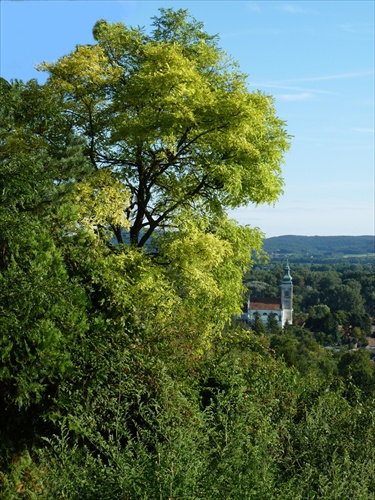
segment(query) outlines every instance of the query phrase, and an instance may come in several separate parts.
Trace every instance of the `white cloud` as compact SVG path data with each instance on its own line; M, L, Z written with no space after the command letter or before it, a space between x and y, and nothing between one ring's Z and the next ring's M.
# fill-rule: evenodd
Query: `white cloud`
M282 35L283 31L277 28L257 28L253 29L249 29L240 31L232 32L225 33L221 34L220 39L236 38L254 36L266 36L270 37Z
M311 77L282 80L270 82L268 83L275 85L281 84L298 83L302 83L323 81L343 79L357 78L370 76L374 76L374 69L368 71L345 73L337 74Z
M313 12L311 9L308 9L299 5L298 6L295 2L293 3L289 3L281 5L279 8L284 12L292 14L309 14Z
M276 99L289 102L298 101L303 101L310 100L313 96L313 94L305 92L306 93L292 94L283 94L275 95Z
M257 13L261 12L261 8L259 4L259 3L251 1L249 2L247 2L246 5L247 10L251 12L257 12Z
M251 87L261 88L259 87L270 88L274 88L299 92L307 92L311 94L317 94L336 95L337 93L335 92L323 90L313 89L308 89L301 87L289 86L281 85L270 83L264 82L266 83L253 83L252 82Z
M365 133L373 134L375 133L375 129L373 128L354 128L352 129L354 132Z
M374 29L373 24L368 23L370 24L346 24L340 25L340 29L346 33L349 33L364 36L368 35L373 36L374 32Z

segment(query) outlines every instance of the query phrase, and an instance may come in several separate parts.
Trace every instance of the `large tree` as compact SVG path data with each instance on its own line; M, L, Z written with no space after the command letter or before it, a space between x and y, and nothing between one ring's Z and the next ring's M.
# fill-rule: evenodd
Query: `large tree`
M246 76L240 72L235 62L219 48L217 36L209 36L203 29L203 24L189 17L186 10L161 9L159 18L154 16L151 33L119 23L111 24L101 19L92 29L96 44L80 46L54 63L42 63L39 68L50 73L44 90L61 103L59 112L74 134L86 137L86 152L94 171L105 169L129 191L128 202L122 207L130 227L130 242L142 248L156 230L176 228L183 217L221 217L227 208L235 208L250 203L271 203L277 200L283 185L280 166L289 144L283 121L276 116L272 98L259 92L250 92L247 87ZM109 221L109 226L119 242L123 242L120 220Z

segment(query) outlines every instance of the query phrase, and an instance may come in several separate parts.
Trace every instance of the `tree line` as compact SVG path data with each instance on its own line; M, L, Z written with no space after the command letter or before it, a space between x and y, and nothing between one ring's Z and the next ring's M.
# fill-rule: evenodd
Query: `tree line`
M264 248L267 252L272 253L309 255L315 257L327 256L331 257L335 255L350 255L371 254L373 257L375 253L375 237L370 235L366 236L307 236L287 235L267 238L264 243Z

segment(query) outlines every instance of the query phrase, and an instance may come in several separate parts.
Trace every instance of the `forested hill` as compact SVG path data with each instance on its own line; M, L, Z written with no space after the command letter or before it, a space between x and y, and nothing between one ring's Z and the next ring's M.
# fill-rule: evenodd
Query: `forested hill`
M368 235L362 236L308 236L287 235L268 238L264 242L264 250L271 255L275 256L289 254L294 255L298 254L305 257L310 256L325 256L327 257L336 255L347 256L359 256L375 254L375 236Z

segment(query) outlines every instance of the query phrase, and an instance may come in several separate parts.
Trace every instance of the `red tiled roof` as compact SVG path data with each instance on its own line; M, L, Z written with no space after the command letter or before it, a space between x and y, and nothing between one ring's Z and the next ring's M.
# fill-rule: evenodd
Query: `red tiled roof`
M281 310L280 300L276 298L258 298L250 302L250 310Z

